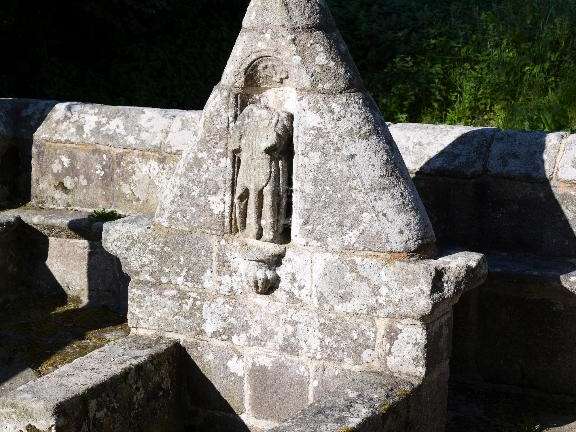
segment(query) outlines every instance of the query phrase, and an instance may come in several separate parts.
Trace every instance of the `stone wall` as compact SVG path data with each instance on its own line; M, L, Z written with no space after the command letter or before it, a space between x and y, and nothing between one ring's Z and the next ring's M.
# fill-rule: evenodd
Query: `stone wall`
M391 131L423 197L439 240L444 244L457 244L473 250L536 255L551 257L571 257L576 255L576 236L572 228L576 225L574 201L576 175L576 136L561 132L555 133L504 131L487 128L400 124L391 126Z
M265 428L285 420L337 389L343 394L358 373L368 373L402 377L421 386L425 400L437 401L427 393L446 391L452 320L451 308L461 292L482 283L485 269L481 255L471 253L455 253L436 260L396 262L377 254L337 254L289 245L278 269L281 285L269 295L259 295L246 288L241 275L242 260L234 240L192 232L170 230L154 224L150 218L137 216L105 225L103 236L105 248L121 258L124 270L131 276L128 319L132 331L144 335L163 335L178 339L227 404L215 406L211 400L192 400L192 406L221 414L238 415L251 426ZM423 417L422 409L411 418L412 430L442 430L443 423L442 406L429 404L428 429L414 423Z
M187 111L126 107L120 107L75 103L60 103L24 100L2 99L0 105L0 155L6 167L0 170L3 174L11 165L10 149L16 149L23 162L18 172L27 173L27 178L21 179L16 194L12 188L12 196L18 196L17 204L31 200L30 205L47 208L63 208L84 210L101 209L114 209L123 214L152 213L156 210L158 192L166 185L170 174L174 169L184 146L195 142L201 111Z
M485 128L401 124L390 127L419 189L441 244L462 246L472 250L488 253L489 278L481 288L463 295L455 310L452 379L479 385L515 386L541 393L558 395L560 400L574 399L576 381L574 337L573 330L576 326L576 266L573 261L576 254L576 174L576 136L565 133L514 132Z
M573 200L573 186L576 181L576 134L503 131L490 128L404 124L390 125L390 130L423 198L441 244L454 244L474 250L532 254L544 256L567 257L576 255L576 236L572 230L576 216ZM184 147L195 146L202 112L94 105L75 103L56 104L48 102L4 99L0 105L0 142L5 150L15 146L23 155L33 153L32 205L51 208L96 209L103 208L115 209L125 214L154 213L161 187L166 187L169 175L174 169Z
M441 245L453 244L479 251L495 251L555 257L576 256L576 236L573 231L576 215L573 186L576 181L576 134L503 131L490 128L404 124L390 125L390 130L423 198ZM201 116L201 111L183 111L70 103L60 104L38 101L2 100L0 107L0 141L5 150L15 146L22 155L33 153L32 205L53 208L93 209L105 208L114 209L126 214L151 213L155 211L159 192L167 183L184 147L195 145ZM31 153L32 136L34 132L34 144Z
M442 247L458 246L489 254L490 275L487 283L480 288L464 295L455 310L453 376L466 382L514 385L555 394L574 395L576 372L571 369L576 353L569 330L576 327L574 259L576 253L575 218L576 136L564 133L544 134L471 127L400 124L389 126L423 199ZM152 213L184 146L195 146L201 113L169 110L12 100L2 100L0 107L0 141L3 150L1 164L9 168L18 159L18 173L3 184L19 195L16 203L26 202L31 186L33 206L80 209L111 208L126 214ZM176 281L164 274L161 261L149 269L167 289L156 299L158 309L168 297L178 292L170 289L172 284L205 283L205 279L193 280L198 274L181 273ZM210 257L200 275L211 279L224 273L216 243L205 248ZM226 362L239 358L235 347L219 342L204 351L213 356L229 356ZM165 315L174 334L190 333L179 328L180 316L170 316L169 309ZM137 316L137 308L130 317L136 328L145 320L155 320L155 315ZM349 305L364 312L387 305L370 305L361 301ZM135 299L146 290L146 277L131 290ZM306 291L301 291L292 300L306 301ZM315 379L307 365L306 386ZM259 364L248 355L246 368ZM260 370L256 367L245 371L248 378ZM329 262L329 256L318 256L315 261ZM217 301L221 293L215 292L209 300ZM243 391L243 377L236 385ZM270 315L271 321L283 316Z

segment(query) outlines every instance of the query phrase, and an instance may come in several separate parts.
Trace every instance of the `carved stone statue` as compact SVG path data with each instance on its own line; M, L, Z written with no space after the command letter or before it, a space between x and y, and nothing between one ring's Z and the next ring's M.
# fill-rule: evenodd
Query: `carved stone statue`
M252 103L241 113L232 129L232 149L234 157L233 206L231 226L233 233L238 233L245 238L274 243L281 243L287 215L289 179L288 163L289 151L293 128L293 117L290 113L278 111Z

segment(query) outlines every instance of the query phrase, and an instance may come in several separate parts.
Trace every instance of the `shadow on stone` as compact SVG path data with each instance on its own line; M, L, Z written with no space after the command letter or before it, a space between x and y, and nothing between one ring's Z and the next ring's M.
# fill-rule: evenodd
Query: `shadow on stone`
M221 394L212 382L204 373L183 347L179 347L181 351L179 369L183 374L183 384L181 388L182 393L180 397L182 405L181 409L185 416L185 427L184 432L249 432L248 428L242 419L236 414L234 409Z
M570 222L571 193L551 184L561 140L554 134L502 131L479 129L464 134L425 163L416 174L415 182L430 216L441 247L457 246L488 254L490 275L487 282L479 288L464 294L455 308L451 373L452 389L450 398L451 418L450 431L511 430L541 430L545 427L566 425L576 421L576 368L575 364L576 291L569 281L576 265L565 257L576 257L576 238ZM491 134L492 138L480 146L478 136ZM500 415L495 406L503 406ZM544 405L554 400L554 407Z
M83 307L77 298L71 297L61 285L47 264L50 242L50 237L16 217L0 236L0 271L2 275L2 284L0 288L0 305L2 309L0 320L0 393L11 389L53 369L107 343L110 339L126 333L125 316L101 306L102 295L98 299L100 303L94 306L89 303ZM93 284L103 283L100 271L95 272L98 276L90 276L90 267L98 266L106 252L100 247L90 253L88 281ZM106 275L112 279L116 275Z
M7 122L3 125L9 134L0 136L0 186L0 208L16 208L30 201L31 195L32 153L33 135L56 104L54 101L38 101L23 99L6 99L0 101L0 110L4 114L4 118L0 118L0 122Z

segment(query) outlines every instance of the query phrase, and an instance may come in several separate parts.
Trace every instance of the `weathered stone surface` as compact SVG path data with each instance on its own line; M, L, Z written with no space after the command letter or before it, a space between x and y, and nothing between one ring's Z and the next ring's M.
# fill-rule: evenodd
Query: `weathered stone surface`
M331 432L338 431L371 432L390 432L406 430L409 402L411 397L410 384L406 383L401 383L393 379L386 384L386 377L382 381L384 385L375 392L371 386L353 396L327 397L312 404L293 418L272 430L274 432Z
M488 171L491 175L499 177L544 181L553 177L561 142L568 134L562 133L556 133L548 134L541 132L499 131L495 136L488 163Z
M0 220L8 220L17 217L27 224L32 226L43 234L50 237L93 240L97 241L101 239L102 223L94 219L90 218L88 212L64 210L65 209L45 209L29 207L22 207L0 212Z
M11 367L6 367L9 366L3 363L0 373L0 396L1 396L10 392L21 386L38 378L38 373L28 367L10 365Z
M32 183L32 200L35 205L48 207L85 209L96 208L111 208L113 204L113 156L109 150L92 147L81 148L68 146L48 145L34 145L33 152Z
M336 93L361 89L363 85L358 71L340 34L336 31L316 31L298 32L276 28L272 29L242 30L232 52L228 65L224 71L221 84L231 87L253 86L252 68L264 57L275 65L280 74L281 84L303 92ZM258 53L254 52L254 46L258 46Z
M301 245L326 247L339 250L358 250L388 252L425 252L435 241L431 225L401 157L374 101L363 91L358 72L339 34L325 29L309 30L323 20L323 2L281 2L265 0L252 2L245 22L248 27L241 32L219 85L215 88L205 108L197 146L185 153L167 190L167 197L160 206L156 219L160 224L181 229L194 229L217 235L228 234L234 190L234 176L240 169L235 163L233 131L247 106L262 105L278 112L286 112L294 115L294 148L292 241ZM303 29L299 21L302 17L311 25ZM264 17L264 22L253 22L252 16ZM363 200L347 199L354 196L364 196ZM294 32L288 29L295 27L302 29Z
M139 280L162 283L170 283L187 287L210 288L213 284L213 256L214 242L210 237L187 232L168 230L152 225L150 218L140 216L136 216L105 224L103 234L103 244L106 250L119 257L122 263L124 270L134 278Z
M414 252L435 242L434 234L423 206L395 144L374 103L369 96L359 93L340 95L301 95L299 110L306 114L296 115L294 172L300 173L294 178L294 203L292 230L292 239L298 244L344 250L359 250L385 252ZM361 195L362 201L351 198Z
M400 378L380 372L361 372L344 369L329 364L319 363L312 368L312 400L316 402L326 398L352 398L360 396L364 396L377 395L383 392L394 390L395 394L408 393L413 389L414 384Z
M10 277L16 284L25 285L33 291L51 293L61 293L74 298L82 304L93 306L107 306L122 313L126 310L127 282L121 270L119 260L105 251L98 240L101 236L102 223L89 218L87 213L59 210L49 210L29 208L24 208L0 212L0 220L10 221L13 217L20 221L16 231L6 233L7 248L12 264L19 270ZM10 272L6 266L7 276Z
M46 265L54 278L56 283L62 287L67 294L79 299L82 304L88 304L90 293L90 288L95 289L95 287L90 287L88 282L90 245L89 241L68 239L50 238L48 248L48 256L46 261Z
M404 429L411 432L445 432L446 428L447 414L448 388L449 371L447 365L434 373L428 375L417 387L407 400L408 404L407 424Z
M410 376L420 378L433 373L439 368L443 367L448 362L451 351L452 323L452 313L450 312L439 318L428 323L406 320L380 320L381 336L379 343L378 354L381 358L381 362L386 365L390 373L402 376Z
M55 106L34 136L36 142L69 143L146 150L160 149L162 142L166 137L174 119L175 113L169 110L131 107L119 107L93 104L73 103L62 103Z
M198 139L198 134L203 111L184 111L172 110L171 113L175 116L169 130L166 139L161 143L161 148L165 153L180 154L186 149L195 146Z
M264 296L245 300L213 295L206 291L169 285L157 285L132 281L129 290L129 324L135 328L174 333L196 338L229 341L240 347L260 347L297 356L335 361L350 365L366 365L375 361L376 327L373 319L357 317L341 317L271 301Z
M113 207L125 212L133 214L144 213L152 213L156 210L159 198L167 186L171 175L177 163L175 158L154 153L140 152L119 152L114 154L114 168L113 183L109 186L113 191Z
M558 179L562 181L575 182L576 180L576 135L570 135L565 141L565 147L564 152L559 162L558 171Z
M259 429L248 427L246 423L242 417L233 414L229 414L216 411L210 411L203 409L199 410L190 410L191 419L186 428L185 431L199 431L222 432L259 432Z
M393 124L388 127L410 172L431 175L442 175L454 177L477 177L484 173L487 157L496 129L424 124Z
M151 213L155 211L159 195L166 186L170 175L176 164L176 158L169 156L164 156L157 153L134 151L114 151L108 148L92 146L60 145L36 143L33 153L33 167L32 200L36 205L49 207L89 209L114 208L124 213Z
M229 119L228 107L231 102L231 96L224 88L216 86L204 109L196 146L187 148L163 194L163 198L156 213L156 221L163 225L183 229L195 228L211 234L224 234L224 229L227 197L232 193L229 184L232 178L232 163L227 150Z
M379 317L418 318L429 315L440 306L449 307L456 301L463 290L475 287L483 282L487 272L486 264L481 254L464 252L448 254L437 260L428 260L412 262L388 262L379 257L361 256L343 256L334 254L322 253L314 255L313 274L313 291L318 305L323 309L346 313L370 315Z
M243 354L231 344L225 344L183 339L179 341L186 351L189 357L183 360L183 372L188 378L186 393L187 402L190 406L200 408L204 410L218 411L226 413L243 413L245 409L244 384L246 372L246 360Z
M279 286L276 290L267 295L276 302L317 304L312 289L312 258L313 254L305 249L295 248L288 248L277 271L280 279ZM242 268L245 263L234 239L223 239L218 242L216 258L216 274L214 290L221 294L228 294L245 295L251 292L244 287L242 279Z
M113 343L67 365L50 374L25 385L0 399L0 430L7 432L31 430L50 431L58 429L64 432L69 432L92 429L104 432L121 431L156 431L163 428L170 430L178 426L177 397L179 383L175 366L180 351L174 342L136 337L129 337Z
M257 0L251 2L246 13L243 23L243 28L249 28L268 29L272 27L279 27L302 28L308 29L313 28L318 28L333 27L334 23L330 12L326 6L324 0L315 0L311 1L299 0L295 1L275 0Z
M247 364L247 413L254 418L271 421L282 421L296 414L309 404L310 371L308 366L301 361L263 354L249 356Z

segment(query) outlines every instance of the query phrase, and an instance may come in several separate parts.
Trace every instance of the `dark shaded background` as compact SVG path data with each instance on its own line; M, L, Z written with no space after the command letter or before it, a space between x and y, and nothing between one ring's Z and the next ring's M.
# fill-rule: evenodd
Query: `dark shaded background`
M508 128L554 130L576 128L576 0L327 0L367 84L389 121L460 123ZM25 97L200 110L220 75L240 27L247 0L1 0L0 5L0 95L4 97Z

